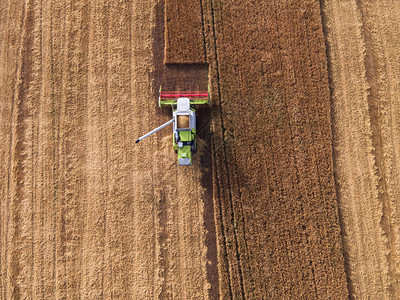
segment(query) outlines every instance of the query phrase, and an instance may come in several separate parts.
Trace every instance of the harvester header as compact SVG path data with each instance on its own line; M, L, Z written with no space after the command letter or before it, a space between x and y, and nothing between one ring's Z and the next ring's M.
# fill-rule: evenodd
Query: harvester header
M192 105L196 105L209 104L210 100L209 91L162 91L162 87L160 85L159 103L159 107L171 105L177 105L177 100L180 98L189 98L190 100L190 104Z

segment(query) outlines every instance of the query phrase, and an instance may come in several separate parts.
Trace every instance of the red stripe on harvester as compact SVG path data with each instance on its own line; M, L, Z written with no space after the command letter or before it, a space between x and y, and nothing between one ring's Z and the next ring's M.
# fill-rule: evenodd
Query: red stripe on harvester
M163 98L168 98L185 97L208 97L208 94L161 94L159 95Z
M208 93L208 91L161 91L161 93L167 94L180 93L187 94L194 93L198 94L199 93Z

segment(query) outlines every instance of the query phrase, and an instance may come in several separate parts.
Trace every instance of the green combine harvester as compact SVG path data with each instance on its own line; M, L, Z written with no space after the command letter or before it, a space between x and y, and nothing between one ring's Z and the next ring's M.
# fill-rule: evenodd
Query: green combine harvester
M169 125L173 123L173 148L177 154L178 164L182 166L192 165L192 154L197 151L196 134L196 113L193 107L195 105L210 104L209 91L195 91L183 92L179 91L169 92L162 92L161 87L160 86L159 107L168 106L172 106L172 112L173 118L169 121L146 134L136 140L136 143Z

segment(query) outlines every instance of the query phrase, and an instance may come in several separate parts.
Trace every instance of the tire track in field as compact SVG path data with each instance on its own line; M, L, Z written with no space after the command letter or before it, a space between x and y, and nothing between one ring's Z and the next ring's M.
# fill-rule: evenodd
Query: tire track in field
M7 47L5 47L7 39L7 32L6 21L8 18L9 3L2 1L0 4L0 22L1 26L0 33L0 58L4 58L4 51L6 51ZM2 59L3 68L5 63ZM1 73L0 76L4 76L4 73Z
M42 3L36 3L36 7L35 7L37 23L34 30L34 36L36 36L37 52L35 56L35 66L34 68L39 75L38 82L35 83L35 88L36 92L33 102L32 109L34 113L34 122L32 128L32 141L33 145L32 158L32 171L34 178L32 186L32 258L32 277L30 278L32 287L32 296L38 298L43 297L43 282L40 280L35 280L35 278L43 278L43 248L41 243L39 242L43 235L43 223L42 202L40 190L41 179L39 166L40 156L40 150L42 142L40 138L40 131L42 122L41 115L43 108L42 99L43 95L44 63L45 52L43 40L43 33L44 29L43 22L45 10Z
M88 54L89 58L88 69L88 91L87 114L87 154L86 173L88 177L87 182L87 207L84 219L85 229L83 239L83 248L82 259L83 263L82 282L82 291L81 296L86 299L106 297L108 291L104 289L106 266L106 229L108 208L107 203L109 195L108 168L107 112L107 95L108 91L107 76L107 19L107 6L105 2L91 2L89 8L89 28L88 37L89 41Z
M335 169L346 261L349 288L351 297L395 298L399 293L398 280L399 276L398 257L398 208L397 204L399 179L397 140L399 134L393 117L398 111L398 94L399 78L396 69L399 64L397 55L398 35L392 28L398 21L397 12L399 8L396 3L368 3L364 1L349 1L345 3L326 0L323 4L323 14L330 67L331 92L333 103L333 126L335 146Z
M156 186L158 184L155 167L158 161L156 153L158 137L154 135L150 146L143 143L132 145L132 157L133 163L132 167L133 203L133 230L134 237L133 244L134 274L133 291L135 296L139 298L156 298L161 291L163 282L160 277L160 268L158 228L158 216L159 210L157 206L160 195L157 195ZM149 129L157 127L160 121L156 114L157 110L153 87L154 61L153 36L156 31L155 27L157 6L157 0L146 3L134 3L132 9L132 51L131 55L132 85L132 130L130 130L130 137L133 141Z
M57 206L58 226L56 233L58 239L57 248L57 268L58 284L60 285L59 296L69 298L78 298L80 293L82 253L83 217L83 208L85 204L86 177L85 172L86 151L85 134L86 127L87 77L87 51L88 43L86 31L88 22L88 8L84 1L75 0L68 3L65 7L65 26L64 37L65 43L62 51L64 56L61 62L63 77L61 84L60 129L60 159L59 178L60 198Z
M9 225L10 215L9 210L10 206L11 192L12 161L14 137L13 136L15 123L13 123L15 118L14 112L15 108L15 91L20 75L20 66L22 62L22 52L25 35L25 26L26 4L19 1L11 2L11 0L3 11L5 17L1 19L1 28L3 28L0 57L0 79L3 87L0 91L1 99L3 99L0 104L1 110L1 131L2 145L0 154L1 168L1 184L0 189L1 203L0 232L1 236L0 251L0 257L1 279L0 281L1 297L6 298L9 294L10 278L8 266L9 250ZM4 6L7 3L3 2ZM12 26L6 26L7 24Z
M51 130L52 119L49 115L52 108L51 102L52 86L52 54L51 49L52 38L51 3L41 4L40 11L40 56L41 72L40 95L36 101L36 105L38 110L36 122L37 142L35 152L35 159L34 170L37 179L33 189L36 199L34 204L33 221L34 219L33 231L34 249L33 247L34 269L34 274L32 278L32 284L34 288L33 297L38 298L54 297L54 289L49 287L54 281L52 272L54 264L53 260L54 246L48 243L49 241L53 242L51 229L52 229L51 221L46 216L46 209L52 206L51 201L46 200L46 195L52 195L53 184L49 175L53 173L53 156L51 148L52 142L49 138L52 135ZM49 256L46 255L48 250L50 250Z
M221 22L221 8L213 1L209 1L207 9L209 26L208 32L209 34L209 60L211 63L211 83L215 83L215 89L213 84L211 87L212 92L211 99L218 102L218 113L214 108L213 127L213 149L212 147L213 173L214 179L213 184L214 196L213 196L216 218L216 228L219 249L218 252L220 289L220 296L224 298L227 297L231 298L240 294L244 299L243 283L241 276L238 277L240 265L231 264L236 259L231 259L230 246L233 242L229 240L228 233L229 226L226 222L226 212L222 204L222 200L227 189L223 189L224 180L221 180L221 174L226 174L226 164L224 165L225 169L222 168L221 172L218 172L217 161L221 159L220 150L223 149L225 160L226 163L225 134L221 102L220 70L218 52L218 45L217 40L219 39L216 26L217 22ZM239 291L236 290L233 283L239 281ZM221 131L215 129L221 127ZM237 240L235 244L237 250Z
M62 100L65 100L65 83L67 75L64 71L64 65L66 61L66 32L68 27L67 20L67 15L70 7L66 2L54 1L51 5L51 29L50 38L51 56L50 79L51 87L50 96L51 106L50 124L51 132L50 136L51 142L49 146L51 153L51 165L43 159L44 169L50 168L50 172L45 171L44 182L48 181L49 185L43 188L45 207L49 208L44 218L48 217L45 228L45 236L52 236L46 245L45 252L45 262L46 266L45 279L46 289L50 297L59 298L66 295L66 282L64 278L66 271L65 251L64 248L65 242L64 229L63 192L62 187L63 169L62 142L63 130Z
M48 297L53 298L57 297L57 204L60 198L59 185L59 174L60 125L61 97L62 68L61 63L64 58L62 54L62 50L64 46L64 40L61 33L65 28L65 22L64 7L62 2L51 1L45 7L44 19L48 25L44 33L43 42L45 51L43 57L44 57L43 92L43 109L40 116L41 121L40 136L42 146L39 153L39 167L41 172L39 182L41 182L40 193L40 198L42 202L43 217L43 255L42 259L43 277L42 281L43 297Z
M17 77L15 81L16 86L13 92L13 108L11 112L11 131L9 177L9 196L7 200L9 203L8 210L9 226L7 229L8 250L7 257L7 284L8 289L4 295L11 298L28 297L32 292L30 288L29 280L31 276L32 257L31 253L32 247L31 233L32 227L32 200L30 190L32 187L32 144L28 142L32 134L32 125L33 119L31 114L32 102L35 92L31 90L31 85L34 85L38 74L33 74L34 69L33 65L35 60L32 59L37 43L32 34L35 24L35 16L32 2L26 2L25 6L24 19L22 27L21 46L20 50ZM20 184L24 181L24 185Z
M132 84L130 63L131 55L130 32L129 28L131 23L131 7L129 3L108 3L107 61L107 83L108 87L106 112L107 124L107 150L109 193L107 201L106 230L106 250L107 270L104 284L107 296L112 298L127 299L132 298L135 292L132 288L132 280L135 267L133 257L133 250L134 238L132 234L135 230L133 226L133 217L135 213L133 209L133 198L134 188L132 184L132 149L135 141L131 135L131 124L135 116L132 113L131 84Z
M27 251L26 256L22 261L26 266L29 275L24 277L29 281L25 283L28 287L26 291L27 297L34 295L40 298L41 292L41 287L39 282L34 279L36 275L41 273L38 268L41 264L36 257L41 255L39 248L40 231L35 230L40 224L40 220L37 207L40 207L40 200L37 188L39 184L38 162L40 141L39 137L40 115L41 106L40 101L42 94L41 88L43 80L43 65L42 24L43 10L42 3L37 2L33 2L32 15L34 25L31 32L32 38L32 49L29 55L32 60L32 68L30 72L32 77L26 96L29 104L27 107L28 114L32 119L26 131L26 143L32 144L29 155L31 160L29 168L30 179L24 181L24 185L28 187L27 198L31 198L22 206L26 208L24 214L30 224L27 227L26 237L29 242L26 246Z

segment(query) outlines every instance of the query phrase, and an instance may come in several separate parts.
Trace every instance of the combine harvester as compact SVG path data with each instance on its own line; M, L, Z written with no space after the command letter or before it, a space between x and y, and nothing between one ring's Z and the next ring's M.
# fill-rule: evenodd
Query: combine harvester
M178 165L192 165L192 154L197 151L196 134L196 113L193 107L195 105L210 104L209 91L181 92L162 92L161 87L160 86L159 107L171 105L173 118L169 121L146 134L136 140L136 143L169 125L173 123L173 147L178 157Z

